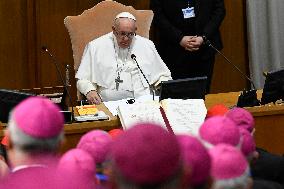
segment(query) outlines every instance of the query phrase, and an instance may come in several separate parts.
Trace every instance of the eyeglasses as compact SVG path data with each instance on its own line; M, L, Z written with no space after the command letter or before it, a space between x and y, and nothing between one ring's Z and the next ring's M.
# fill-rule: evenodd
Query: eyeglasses
M136 37L136 33L134 32L126 32L120 31L116 31L114 32L118 35L117 36L121 38L126 37L132 39L135 35Z

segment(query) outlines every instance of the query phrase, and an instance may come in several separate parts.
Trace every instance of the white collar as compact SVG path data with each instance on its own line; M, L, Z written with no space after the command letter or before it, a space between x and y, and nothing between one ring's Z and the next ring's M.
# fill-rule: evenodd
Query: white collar
M21 165L14 167L11 171L11 172L15 172L23 169L30 168L47 168L47 165L41 164L31 164L29 165Z

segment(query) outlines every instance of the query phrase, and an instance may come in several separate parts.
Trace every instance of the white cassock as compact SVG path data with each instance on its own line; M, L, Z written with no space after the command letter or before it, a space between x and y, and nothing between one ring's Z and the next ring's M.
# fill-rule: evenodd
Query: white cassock
M159 55L152 41L137 35L133 39L130 47L125 49L119 48L115 37L112 32L100 37L88 43L84 51L82 58L81 63L75 76L78 80L77 83L77 87L80 92L85 95L92 90L97 90L103 101L119 100L126 98L137 98L140 96L150 94L149 85L139 70L135 61L131 59L131 55L134 54L139 65L150 84L156 86L162 81L172 80L171 73ZM115 82L120 76L120 82Z

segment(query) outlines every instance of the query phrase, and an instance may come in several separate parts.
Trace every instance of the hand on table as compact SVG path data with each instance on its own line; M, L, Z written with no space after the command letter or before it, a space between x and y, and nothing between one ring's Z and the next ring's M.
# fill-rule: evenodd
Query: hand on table
M88 92L86 96L86 97L90 104L95 104L97 105L101 103L102 101L102 100L98 93L96 93L98 92L93 90L89 92Z

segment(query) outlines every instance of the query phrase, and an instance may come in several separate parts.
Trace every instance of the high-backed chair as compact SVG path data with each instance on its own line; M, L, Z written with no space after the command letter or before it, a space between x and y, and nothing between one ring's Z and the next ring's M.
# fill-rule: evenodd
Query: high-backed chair
M92 8L84 11L81 15L75 16L68 16L64 19L64 23L69 33L71 41L73 53L74 65L75 73L76 73L81 61L82 56L84 49L88 42L105 34L112 31L111 27L113 23L115 16L121 12L129 12L135 16L137 21L137 34L144 37L149 38L149 32L153 17L153 12L150 10L136 10L130 6L126 6L117 2L109 0L106 0L99 3ZM80 95L77 97L80 98Z

